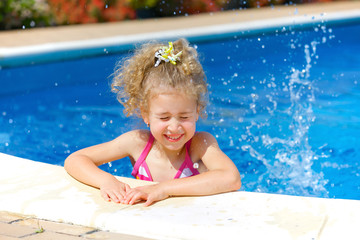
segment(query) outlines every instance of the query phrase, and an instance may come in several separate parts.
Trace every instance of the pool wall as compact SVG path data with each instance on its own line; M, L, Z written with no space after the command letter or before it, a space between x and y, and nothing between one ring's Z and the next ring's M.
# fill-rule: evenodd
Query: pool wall
M327 199L244 192L235 192L203 197L181 197L167 199L147 208L139 204L132 206L104 202L96 189L84 185L71 178L62 167L33 161L0 153L0 211L4 211L33 216L38 218L93 227L108 231L158 239L231 239L235 237L247 239L357 239L360 234L360 201L335 199ZM4 68L36 63L66 59L97 54L114 45L114 51L123 50L133 46L131 42L146 40L151 37L172 38L183 36L205 39L204 35L198 34L202 28L189 28L182 25L183 32L172 30L157 29L157 32L115 37L108 37L100 39L44 43L27 46L23 45L0 47L0 65ZM314 24L313 20L331 16L339 23L345 19L352 20L360 17L360 4L350 7L348 11L328 13L324 9L315 14L303 13L303 8L298 7L298 13L294 15L295 8L284 8L289 16L275 19L248 21L241 26L247 27L266 26L273 31L283 25L297 23L301 25L300 18L304 18ZM231 23L231 15L227 25L208 26L209 34L232 34L235 29L224 31L238 25ZM119 178L132 186L137 186L150 183L126 178ZM177 18L179 26L182 18ZM268 9L268 11L277 11L277 9ZM260 19L254 15L251 19Z

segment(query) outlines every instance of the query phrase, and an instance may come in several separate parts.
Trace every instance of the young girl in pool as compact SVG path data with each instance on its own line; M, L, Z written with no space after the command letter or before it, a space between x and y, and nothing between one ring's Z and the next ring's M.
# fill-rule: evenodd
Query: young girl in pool
M190 46L186 40L181 39L173 43L169 42L169 47L156 43L145 44L135 52L134 56L126 60L123 65L115 71L112 86L112 90L117 93L119 102L124 105L127 116L135 114L142 118L150 130L136 130L125 133L111 141L77 151L69 156L65 162L65 168L70 175L84 183L100 189L101 195L105 200L126 204L133 204L139 201L146 201L145 206L172 196L187 196L208 195L237 190L241 187L240 175L237 168L227 155L221 151L216 140L209 132L196 132L196 122L203 113L206 103L207 87L203 70L198 60L196 50ZM102 164L129 156L134 167L132 174L138 179L159 182L153 185L131 188L126 184L119 181L113 176L97 167Z

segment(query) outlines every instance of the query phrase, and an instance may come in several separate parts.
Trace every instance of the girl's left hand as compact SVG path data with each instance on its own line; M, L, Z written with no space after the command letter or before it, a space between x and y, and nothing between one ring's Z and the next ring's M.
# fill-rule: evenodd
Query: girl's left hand
M131 189L127 191L123 201L120 203L132 205L140 201L146 201L144 205L144 206L148 206L157 201L159 201L165 199L169 197L159 186L159 184L157 184L153 185L143 186Z

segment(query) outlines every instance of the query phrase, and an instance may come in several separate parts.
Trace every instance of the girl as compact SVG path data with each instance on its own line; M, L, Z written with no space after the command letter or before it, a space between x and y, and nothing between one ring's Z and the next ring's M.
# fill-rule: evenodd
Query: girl
M84 183L100 189L101 196L106 200L126 204L132 204L142 200L146 201L145 206L172 196L207 195L237 190L241 187L240 175L235 165L220 149L215 138L207 132L196 132L196 122L203 113L206 103L205 99L207 92L204 70L198 60L196 50L190 46L186 40L180 39L167 47L156 43L146 44L136 51L133 57L126 60L123 65L115 71L112 86L112 90L117 93L118 101L124 105L127 116L135 114L142 118L151 130L135 130L123 134L112 141L80 150L70 155L65 162L65 168L70 175ZM134 167L132 175L139 179L158 182L157 184L133 188L119 181L114 176L96 167L102 164L126 157L130 158Z

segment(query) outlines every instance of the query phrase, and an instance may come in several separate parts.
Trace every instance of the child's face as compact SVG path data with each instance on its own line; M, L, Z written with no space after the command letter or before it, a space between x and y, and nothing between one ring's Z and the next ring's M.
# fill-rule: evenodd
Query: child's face
M182 149L185 143L194 136L196 128L196 122L198 119L198 108L196 99L189 97L183 93L172 89L172 90L156 95L149 100L149 108L147 113L143 116L145 123L150 124L150 129L152 134L159 143L168 150L176 151Z

